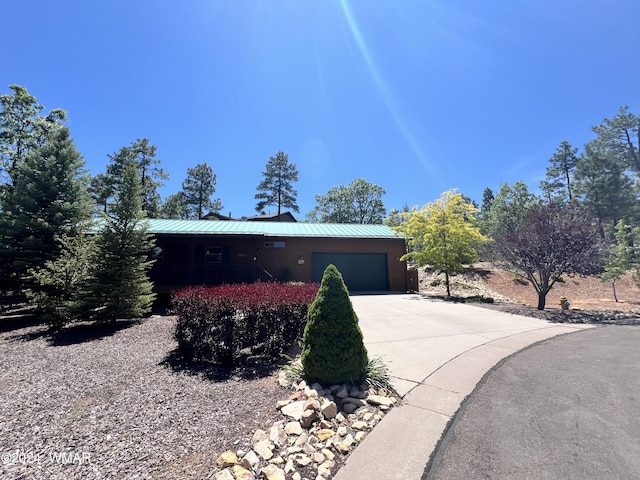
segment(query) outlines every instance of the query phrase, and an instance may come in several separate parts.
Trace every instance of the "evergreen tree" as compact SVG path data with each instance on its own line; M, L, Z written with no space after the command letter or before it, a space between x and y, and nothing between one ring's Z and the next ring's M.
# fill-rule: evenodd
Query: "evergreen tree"
M13 172L13 185L5 187L1 200L3 214L0 220L0 262L3 267L5 279L10 276L14 287L21 288L30 270L40 268L48 261L56 259L61 251L56 236L68 235L72 236L90 217L94 209L88 190L89 178L85 169L85 163L70 137L68 128L61 126L50 132L50 139L41 146L30 152L22 162L17 163Z
M597 141L603 148L623 163L626 168L630 168L635 173L636 177L640 177L640 116L629 112L629 108L623 105L612 119L606 119L599 125L591 128L598 136Z
M14 94L0 95L0 104L3 108L0 112L0 176L6 183L13 184L16 167L25 160L28 154L45 143L54 129L59 126L61 121L66 120L66 113L60 109L54 109L45 117L40 116L43 106L39 104L34 96L30 95L25 87L18 85L9 85Z
M624 166L612 153L602 148L601 142L592 142L585 147L585 154L578 163L576 171L576 193L582 201L597 218L600 232L602 239L606 236L607 227L613 227L621 219L630 224L635 221L637 213L636 191L633 182L626 174Z
M578 149L572 147L569 142L563 141L549 161L552 165L547 168L546 175L546 179L542 181L540 187L547 197L551 199L558 199L562 201L571 201L574 196L573 192L574 188L573 181L578 161L577 153Z
M158 188L164 185L163 181L169 179L168 175L159 166L160 160L156 158L156 153L157 147L150 144L148 139L145 138L132 143L129 147L122 147L119 152L109 156L111 161L107 168L107 173L115 184L122 180L124 166L131 161L135 164L137 173L141 186L142 210L146 212L147 216L151 218L155 218L159 216L161 198L158 192Z
M299 213L299 208L296 202L298 192L293 188L292 183L298 181L298 172L295 164L289 164L288 155L280 150L275 157L270 157L265 170L262 174L263 178L257 188L258 193L255 195L255 199L259 201L255 209L259 212L263 211L266 206L273 205L277 205L277 214L280 215L282 207L289 208Z
M396 227L402 224L406 219L411 210L406 203L402 208L402 210L398 210L394 208L391 209L387 218L384 219L384 224L390 227Z
M480 212L484 215L488 214L492 207L495 198L493 192L491 188L488 187L484 189L483 194L482 203Z
M82 297L83 290L90 280L91 262L95 246L92 236L87 230L79 230L75 236L64 235L57 238L60 248L60 254L56 259L45 262L44 266L31 271L37 288L31 295L31 302L50 327L56 330L70 322L81 318L86 314Z
M220 199L211 200L211 196L215 193L216 177L211 167L205 163L203 163L187 170L187 177L182 184L184 200L192 216L198 219L202 219L204 215L204 208L208 209L212 212L217 213L223 208Z
M615 301L619 302L616 286L616 281L633 268L637 263L637 240L640 234L638 227L634 228L630 227L621 220L616 224L615 235L615 241L610 245L609 256L604 272L602 276L602 282L607 281L611 283Z
M149 313L155 296L152 291L153 285L149 279L148 272L153 262L150 257L154 242L147 232L148 226L143 220L146 214L141 210L143 196L138 164L131 159L123 164L122 172L115 184L115 200L108 215L105 215L105 224L97 237L95 254L93 260L92 279L87 292L87 303L96 313L96 318L113 322L118 319L141 317Z
M189 219L189 211L184 192L180 191L180 192L168 196L161 208L160 214L162 218L169 219Z
M526 223L529 211L536 203L536 196L529 192L527 185L521 181L517 181L512 186L507 183L502 184L491 204L491 208L485 218L483 215L483 225L487 235L492 236L494 232L509 229L514 229Z
M480 230L483 234L487 234L489 230L488 224L489 220L490 213L492 208L495 197L493 192L491 188L488 187L483 190L482 204L479 211L478 220L478 225Z
M365 380L368 361L368 357L356 314L351 303L348 290L340 273L334 265L329 265L325 270L317 295L308 312L308 318L303 337L304 345L301 356L305 379L310 383L317 382L325 386L349 382L358 385Z
M107 214L109 202L113 195L113 181L108 174L97 174L96 176L92 177L89 190L97 206L105 213Z

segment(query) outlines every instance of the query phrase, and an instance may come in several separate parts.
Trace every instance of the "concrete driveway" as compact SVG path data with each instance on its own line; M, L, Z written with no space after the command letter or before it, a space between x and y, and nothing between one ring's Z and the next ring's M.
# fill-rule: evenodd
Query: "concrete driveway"
M416 294L356 295L351 297L370 357L380 356L388 365L398 392L403 398L402 404L394 408L365 439L335 476L334 480L350 480L364 478L411 480L419 480L440 437L462 402L486 373L501 360L529 345L551 337L592 327L581 325L560 325L533 318L517 316L478 307L435 300Z

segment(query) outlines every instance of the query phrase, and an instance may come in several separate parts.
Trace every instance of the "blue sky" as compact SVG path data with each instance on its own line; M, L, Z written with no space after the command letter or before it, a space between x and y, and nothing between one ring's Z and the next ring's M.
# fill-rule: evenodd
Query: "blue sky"
M4 51L0 71L0 93L9 93L8 84L22 84L48 109L59 107L68 111L70 130L92 174L103 172L109 155L139 138L147 138L158 147L157 155L171 179L161 190L162 197L178 191L188 168L207 161L217 175L216 195L234 217L255 214L255 191L268 158L282 149L299 170L298 197L301 218L315 206L314 195L363 177L387 190L383 200L387 209L426 204L453 187L481 203L483 189L522 180L535 190L545 171L549 159L563 139L580 148L594 137L590 128L628 104L633 113L640 113L640 3L636 0L414 0L385 1L371 0L134 0L25 0L2 3Z

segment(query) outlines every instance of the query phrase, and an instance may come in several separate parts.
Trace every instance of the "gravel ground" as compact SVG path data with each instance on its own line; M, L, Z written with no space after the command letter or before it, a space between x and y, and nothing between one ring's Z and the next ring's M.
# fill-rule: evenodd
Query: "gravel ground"
M2 394L0 405L0 479L194 479L211 478L218 469L214 461L221 452L231 447L248 449L252 433L280 418L275 406L277 401L287 396L289 392L278 385L274 375L259 376L254 373L213 370L194 371L182 367L170 354L176 345L172 337L175 321L174 317L153 317L139 322L124 323L114 327L77 324L51 336L40 325L13 329L0 334L0 383Z

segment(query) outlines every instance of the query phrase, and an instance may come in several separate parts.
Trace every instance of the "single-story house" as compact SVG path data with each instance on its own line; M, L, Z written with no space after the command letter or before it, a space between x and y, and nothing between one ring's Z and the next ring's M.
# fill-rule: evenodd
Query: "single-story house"
M342 274L349 291L407 291L407 263L400 260L406 250L405 239L384 225L336 224L255 221L175 220L149 219L149 231L156 237L155 262L150 274L158 293L165 293L190 285L216 285L226 283L247 283L272 280L319 282L327 265L334 264Z

